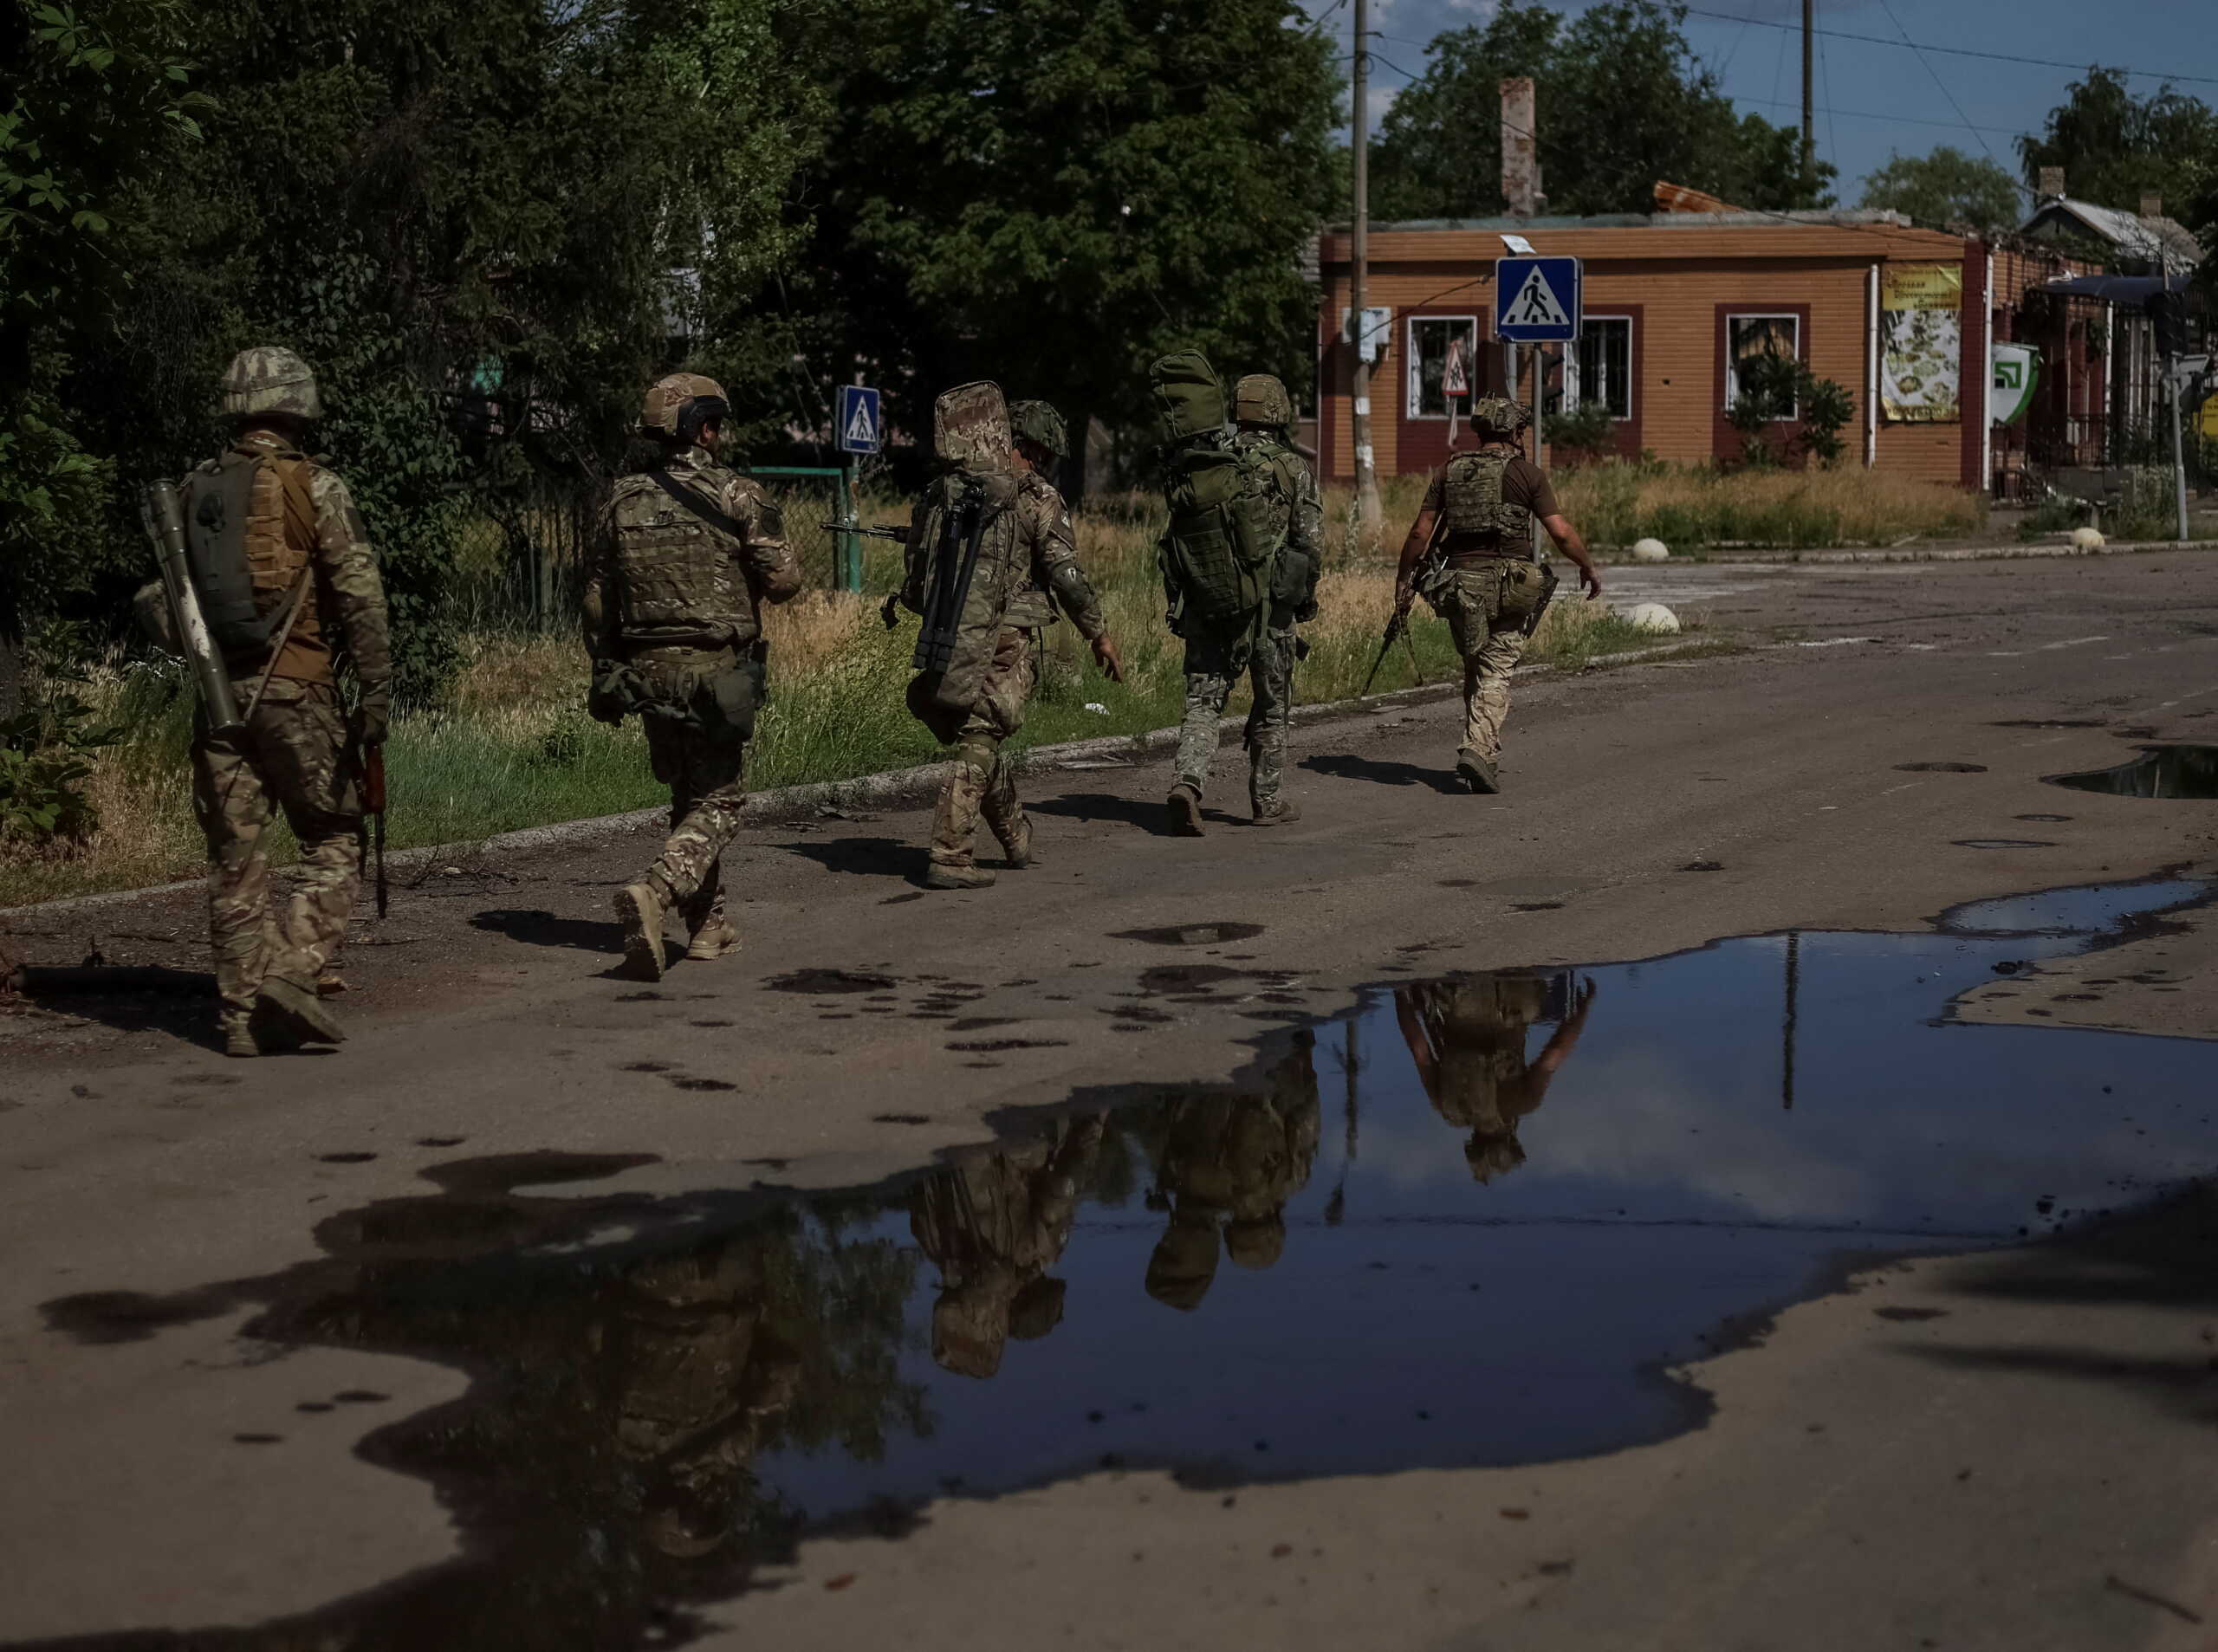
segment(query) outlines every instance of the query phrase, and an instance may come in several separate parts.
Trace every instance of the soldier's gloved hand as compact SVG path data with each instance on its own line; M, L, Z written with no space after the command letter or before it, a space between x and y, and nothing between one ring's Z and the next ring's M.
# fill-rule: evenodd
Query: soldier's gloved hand
M1316 619L1320 612L1320 606L1313 597L1295 610L1294 617L1297 624L1307 624Z
M366 749L381 746L386 741L390 720L390 688L386 684L365 690L353 717L354 733L357 742Z
M1177 609L1167 609L1165 614L1165 626L1171 634L1183 638L1184 632L1179 612Z

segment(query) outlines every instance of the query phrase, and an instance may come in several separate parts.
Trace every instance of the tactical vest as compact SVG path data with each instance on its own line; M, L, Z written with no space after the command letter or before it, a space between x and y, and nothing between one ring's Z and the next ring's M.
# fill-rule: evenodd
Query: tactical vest
M266 657L286 623L292 594L309 564L317 540L316 513L310 488L311 467L305 457L290 449L239 444L188 475L182 488L188 567L212 637L233 664L253 664ZM290 636L316 654L321 652L315 580L308 580Z
M752 641L760 630L744 566L745 544L738 525L723 514L718 471L632 474L617 481L610 506L620 591L619 619L625 641L637 645L717 646Z
M1443 482L1443 515L1446 529L1451 534L1480 535L1497 539L1505 554L1529 554L1532 516L1529 510L1504 498L1504 482L1508 466L1516 455L1498 451L1481 451L1458 455L1449 460Z

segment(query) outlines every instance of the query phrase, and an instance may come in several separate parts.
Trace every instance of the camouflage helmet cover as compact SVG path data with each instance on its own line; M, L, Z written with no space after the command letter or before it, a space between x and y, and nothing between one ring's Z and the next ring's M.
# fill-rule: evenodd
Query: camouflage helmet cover
M321 399L313 373L295 352L281 347L262 346L242 350L233 359L222 380L221 411L224 416L236 418L261 415L284 415L303 419L316 419L323 415Z
M1059 459L1067 457L1070 442L1065 420L1053 405L1042 399L1020 400L1009 405L1008 416L1014 436L1044 449Z
M934 411L935 449L938 457L948 464L986 468L1005 464L1013 448L1009 414L1000 387L990 381L976 381L950 389L937 398Z
M728 399L722 386L717 381L702 375L681 373L664 376L649 387L643 399L639 427L643 434L658 434L674 439L679 435L682 415L691 403L704 398L723 403Z
M1240 379L1234 388L1234 418L1237 423L1281 427L1292 424L1294 415L1291 398L1281 380L1271 374L1253 373Z
M1532 424L1531 410L1525 404L1499 396L1478 398L1471 405L1469 421L1475 431L1495 431L1506 436L1515 436Z

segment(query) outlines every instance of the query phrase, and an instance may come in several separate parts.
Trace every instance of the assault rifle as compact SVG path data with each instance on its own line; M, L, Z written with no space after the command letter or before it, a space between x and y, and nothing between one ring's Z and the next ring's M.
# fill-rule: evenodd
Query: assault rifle
M1404 641L1408 647L1417 686L1423 686L1424 679L1410 632L1408 614L1398 610L1390 619L1383 637L1380 649L1359 694L1359 698L1366 697L1383 664L1398 639Z

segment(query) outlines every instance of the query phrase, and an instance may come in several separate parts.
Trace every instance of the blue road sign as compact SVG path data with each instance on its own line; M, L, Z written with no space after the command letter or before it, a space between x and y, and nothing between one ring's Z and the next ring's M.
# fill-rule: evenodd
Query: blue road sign
M841 451L861 454L879 452L883 446L883 431L880 412L880 392L875 388L844 384L837 387L836 411L836 444Z
M1556 256L1509 256L1495 261L1495 334L1499 339L1519 343L1567 342L1579 335L1582 299L1582 270L1578 258Z

